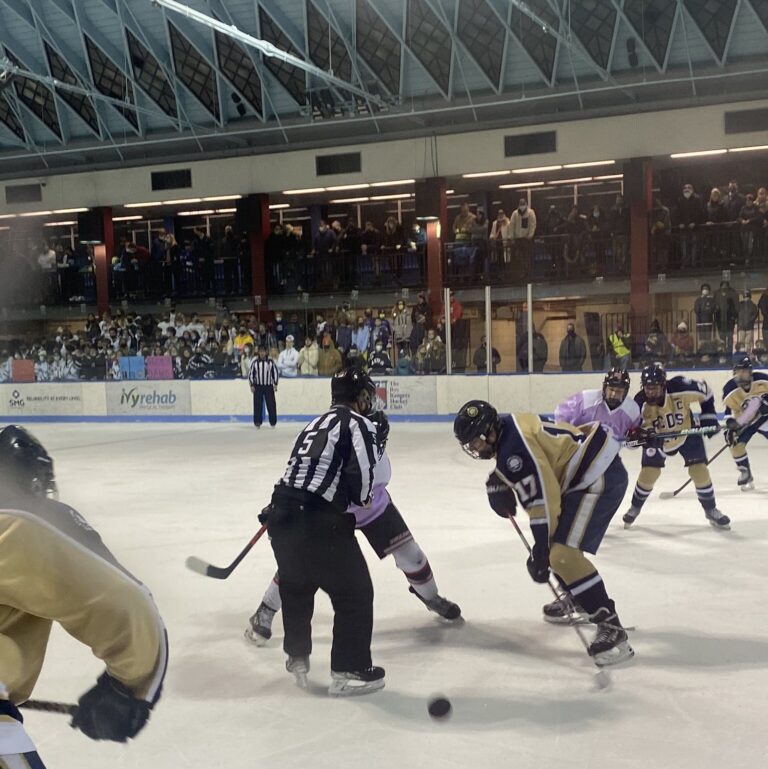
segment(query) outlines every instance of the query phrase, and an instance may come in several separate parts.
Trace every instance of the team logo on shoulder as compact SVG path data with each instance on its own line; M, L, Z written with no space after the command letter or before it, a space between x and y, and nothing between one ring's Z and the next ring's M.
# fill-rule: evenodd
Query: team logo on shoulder
M467 412L466 412L468 416L473 418L477 416L478 415L478 411L477 407L473 406L472 406L467 409Z
M523 459L518 455L512 455L507 459L506 463L507 469L511 472L517 472L522 469L523 465Z

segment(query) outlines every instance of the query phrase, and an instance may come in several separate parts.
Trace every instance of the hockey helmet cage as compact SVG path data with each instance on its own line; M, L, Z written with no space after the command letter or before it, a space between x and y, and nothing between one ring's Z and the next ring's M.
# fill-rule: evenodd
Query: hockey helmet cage
M471 400L460 408L454 421L454 434L465 452L477 459L490 459L496 453L487 441L491 431L495 431L498 437L500 430L500 422L497 411L490 403L480 400ZM477 438L487 442L488 447L487 451L473 449L471 445Z
M618 408L624 401L629 391L630 385L630 377L627 371L618 367L612 367L604 378L602 392L604 400L610 409ZM623 390L623 396L619 399L606 397L606 392L609 387Z
M734 377L741 388L746 390L750 387L753 377L753 367L752 362L749 356L745 355L741 357L734 363L733 370Z
M11 425L0 430L0 480L18 488L24 493L39 496L55 497L57 493L54 471L53 460L40 442L25 429L17 425Z

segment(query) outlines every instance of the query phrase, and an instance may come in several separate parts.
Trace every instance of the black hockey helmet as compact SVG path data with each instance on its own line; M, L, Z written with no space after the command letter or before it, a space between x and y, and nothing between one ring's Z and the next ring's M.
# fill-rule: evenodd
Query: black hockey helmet
M630 377L627 371L619 367L614 366L609 371L604 378L602 392L604 400L610 409L618 408L624 401L629 391L630 385ZM608 388L623 390L623 394L620 399L607 397L606 392Z
M384 410L378 410L368 416L369 420L373 423L376 429L377 441L380 456L385 450L390 428L389 421Z
M735 362L733 368L733 373L736 380L740 387L745 390L748 390L752 382L753 368L752 361L748 355L744 355Z
M666 386L667 380L666 373L663 367L660 363L653 363L643 368L641 375L641 384L645 392L646 397L649 403L657 405L662 405L666 397ZM662 390L652 398L649 397L646 387L653 387L658 385Z
M360 409L360 413L365 414L370 412L375 399L376 391L375 385L367 373L358 368L352 367L340 371L331 378L331 387L332 405L354 405Z
M454 421L454 434L465 452L477 459L491 459L496 453L495 446L487 441L492 431L496 432L496 441L500 432L500 421L497 410L489 403L481 400L471 400L460 408ZM485 443L485 447L475 447L471 444L479 439Z
M0 483L19 489L26 494L55 497L57 492L52 459L39 441L21 426L11 425L0 430Z

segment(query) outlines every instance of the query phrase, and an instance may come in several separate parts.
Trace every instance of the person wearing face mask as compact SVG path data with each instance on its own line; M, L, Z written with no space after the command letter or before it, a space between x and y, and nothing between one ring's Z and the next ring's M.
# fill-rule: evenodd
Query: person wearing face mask
M697 324L697 332L699 344L710 342L712 338L714 327L716 306L714 298L711 293L710 285L707 283L701 284L701 295L697 299L694 305L694 312L696 316Z
M290 378L298 376L299 354L294 345L294 338L291 334L285 338L285 347L280 353L277 360L277 364L280 376Z
M325 335L322 339L322 346L319 352L317 368L320 376L330 377L342 370L342 361L340 353L335 347L333 342L329 335Z
M299 359L298 363L299 369L299 373L303 376L318 376L318 363L319 349L314 337L307 337L305 341L305 345L299 353Z
M535 211L528 206L527 199L521 197L517 208L512 214L509 226L509 232L512 242L514 257L524 278L530 274L533 251L533 240L536 229L536 218Z
M353 332L352 339L352 343L360 352L362 356L369 348L371 333L371 329L362 315L357 318L357 324L356 328Z
M392 322L394 339L398 350L409 345L413 324L411 313L406 307L404 300L400 299L397 303L392 314L393 321Z
M51 381L51 369L48 362L48 356L44 349L41 349L38 353L38 360L34 363L35 382L47 382Z
M368 372L372 375L387 375L392 373L392 364L390 358L381 341L377 341L368 362Z
M582 338L576 334L574 323L570 322L567 325L567 331L565 336L561 342L559 353L560 366L563 372L570 371L582 371L584 363L586 359L586 346Z
M497 216L491 225L490 240L490 257L492 262L497 263L501 262L508 263L511 261L511 251L509 247L510 239L509 227L510 221L504 210L500 208L497 212Z
M283 316L281 311L276 311L273 326L273 330L277 343L278 349L282 351L285 347L285 343L288 332L286 331L285 324L283 320Z
M705 222L704 207L700 196L694 192L693 184L685 183L682 189L682 195L678 200L673 212L672 222L673 228L677 230L680 253L680 267L684 269L698 266L700 245L698 228Z

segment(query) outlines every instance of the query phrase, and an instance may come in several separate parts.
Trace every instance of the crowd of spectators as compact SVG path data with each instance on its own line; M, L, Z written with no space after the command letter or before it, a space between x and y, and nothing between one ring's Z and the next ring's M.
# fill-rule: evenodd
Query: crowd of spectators
M346 366L361 367L373 375L446 373L445 312L435 317L424 293L418 294L416 303L408 307L403 299L391 308L355 310L347 302L327 313L316 312L313 320L300 321L299 313L275 312L272 320L262 320L254 314L229 313L224 307L214 317L203 319L196 313L187 316L171 308L158 318L126 311L106 312L99 318L89 314L82 329L60 326L52 337L19 342L0 351L0 382L10 381L13 360L33 361L36 381L97 381L126 378L126 367L120 364L123 358L170 358L174 379L246 378L255 353L262 347L277 364L281 376L331 376ZM462 306L453 296L447 316L454 323L461 319Z

